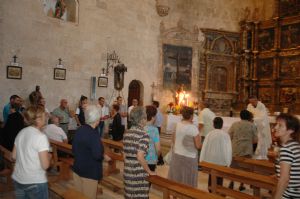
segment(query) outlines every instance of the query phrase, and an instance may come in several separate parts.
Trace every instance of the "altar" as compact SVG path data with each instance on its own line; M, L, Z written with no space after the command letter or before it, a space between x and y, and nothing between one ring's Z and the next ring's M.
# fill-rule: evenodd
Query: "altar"
M182 120L182 116L180 115L168 114L166 120L166 134L173 134L174 131L175 133L176 128L176 124ZM223 120L223 127L222 129L226 132L227 132L233 123L237 121L240 121L240 118L238 117L221 117ZM198 116L194 114L193 120L193 124L198 128Z

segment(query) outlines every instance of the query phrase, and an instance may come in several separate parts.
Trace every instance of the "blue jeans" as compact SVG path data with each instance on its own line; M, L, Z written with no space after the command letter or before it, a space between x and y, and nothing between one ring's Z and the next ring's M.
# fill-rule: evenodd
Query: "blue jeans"
M16 199L47 199L49 198L48 189L48 183L27 184L21 184L17 182L14 180L15 193Z

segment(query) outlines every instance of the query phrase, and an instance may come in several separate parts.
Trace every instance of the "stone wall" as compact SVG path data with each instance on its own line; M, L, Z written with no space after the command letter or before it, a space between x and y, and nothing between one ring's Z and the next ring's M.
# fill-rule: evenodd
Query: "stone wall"
M195 25L200 28L207 28L222 29L232 31L239 31L238 23L244 16L243 10L247 6L253 11L255 6L260 6L264 9L269 9L259 1L245 0L177 0L167 1L170 7L169 15L165 17L159 17L155 9L156 2L152 0L81 0L79 4L78 23L67 22L46 16L43 10L43 0L2 0L0 6L0 62L1 66L0 73L0 87L1 91L0 100L0 113L2 113L2 108L8 101L10 95L17 94L26 99L30 92L34 90L35 85L40 85L42 93L46 97L48 110L53 110L58 104L60 98L68 98L71 108L75 108L81 94L90 96L91 76L99 76L102 68L106 66L106 53L115 50L124 64L129 68L125 76L125 87L122 93L127 100L128 85L134 79L142 81L144 89L144 104L150 103L152 90L150 85L154 82L161 85L160 72L160 22L163 21L167 29L176 26L180 19L185 29L193 30ZM14 54L19 57L18 61L23 68L22 80L6 79L6 67L11 61ZM58 62L58 58L63 58L63 64L67 70L67 80L53 80L53 69ZM103 96L108 99L112 96L113 88L113 77L112 72L109 76L109 88L96 87L96 96ZM163 104L170 99L170 93L164 92L159 98ZM197 65L192 71L198 71ZM200 32L199 40L203 39ZM157 93L162 93L161 87Z

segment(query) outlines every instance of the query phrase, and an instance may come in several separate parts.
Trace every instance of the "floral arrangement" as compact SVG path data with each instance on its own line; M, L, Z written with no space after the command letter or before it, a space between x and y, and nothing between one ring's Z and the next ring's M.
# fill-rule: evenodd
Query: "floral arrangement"
M170 114L174 114L175 115L180 114L181 107L178 105L174 105L174 103L172 102L170 102L167 107L166 113Z

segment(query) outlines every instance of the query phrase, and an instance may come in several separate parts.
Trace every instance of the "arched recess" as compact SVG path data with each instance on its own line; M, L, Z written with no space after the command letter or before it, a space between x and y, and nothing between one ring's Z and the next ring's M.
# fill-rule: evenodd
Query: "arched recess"
M143 105L144 93L144 87L141 81L137 80L132 80L129 85L128 92L128 103L127 101L128 107L132 105L132 101L133 99L137 99L139 101L139 105Z

